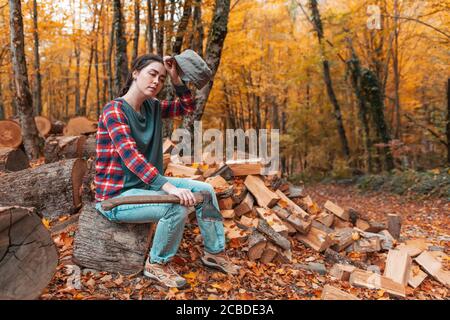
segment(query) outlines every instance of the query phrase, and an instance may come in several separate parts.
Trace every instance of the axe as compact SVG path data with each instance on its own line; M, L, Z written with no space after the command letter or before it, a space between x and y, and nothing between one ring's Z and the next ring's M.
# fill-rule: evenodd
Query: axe
M172 203L179 204L181 199L176 196L167 194L168 195L151 195L129 196L118 197L105 200L101 203L102 210L109 211L117 206L125 204L140 204L163 203ZM202 208L202 218L217 221L222 221L222 216L219 210L218 211L212 202L212 198L211 194L207 191L202 191L198 192L193 192L197 204L199 203L203 203Z

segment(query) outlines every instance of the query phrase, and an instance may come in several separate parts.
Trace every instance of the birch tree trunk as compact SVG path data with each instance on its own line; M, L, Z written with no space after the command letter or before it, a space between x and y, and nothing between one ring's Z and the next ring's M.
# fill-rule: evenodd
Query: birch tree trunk
M28 80L27 67L25 56L24 41L23 24L20 0L9 0L10 18L10 41L12 61L16 91L16 97L18 108L25 151L30 159L37 159L39 156L39 146L42 141L39 137L33 115L33 110L32 97Z

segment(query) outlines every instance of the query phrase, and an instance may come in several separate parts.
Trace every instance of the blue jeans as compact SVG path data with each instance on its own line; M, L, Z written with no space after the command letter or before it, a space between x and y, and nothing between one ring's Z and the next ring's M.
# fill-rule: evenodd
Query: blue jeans
M96 209L104 215L109 221L120 223L143 223L158 222L153 240L153 244L150 253L150 263L166 263L176 254L182 239L188 208L179 204L164 203L146 204L132 204L120 205L109 211L104 211L101 207L101 201L96 204ZM204 248L207 252L214 254L224 251L225 247L225 240L223 223L220 221L208 221L201 218L202 203L195 205L196 215L199 227L203 238ZM212 194L213 205L219 210L218 201L213 188L210 184L203 182L185 178L166 177L170 183L179 188L189 189L193 192L208 191ZM164 191L159 191L143 189L130 189L120 194L118 197L134 195L157 195L168 194Z

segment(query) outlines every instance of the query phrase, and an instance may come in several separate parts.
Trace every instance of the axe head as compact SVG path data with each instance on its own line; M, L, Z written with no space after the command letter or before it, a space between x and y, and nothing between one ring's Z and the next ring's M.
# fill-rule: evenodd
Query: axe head
M218 209L213 205L212 200L212 194L207 191L201 191L201 193L203 197L201 218L205 220L218 221L223 221L223 219L222 215Z

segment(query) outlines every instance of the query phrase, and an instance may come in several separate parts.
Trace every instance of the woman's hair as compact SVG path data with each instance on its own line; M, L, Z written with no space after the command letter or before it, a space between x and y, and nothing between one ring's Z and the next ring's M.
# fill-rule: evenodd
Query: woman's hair
M153 62L159 62L163 64L164 66L163 57L162 59L159 55L153 54L145 54L135 58L135 59L132 63L131 69L129 73L126 81L120 92L120 96L122 96L126 94L130 88L133 81L133 72L135 71L139 71L143 69Z

